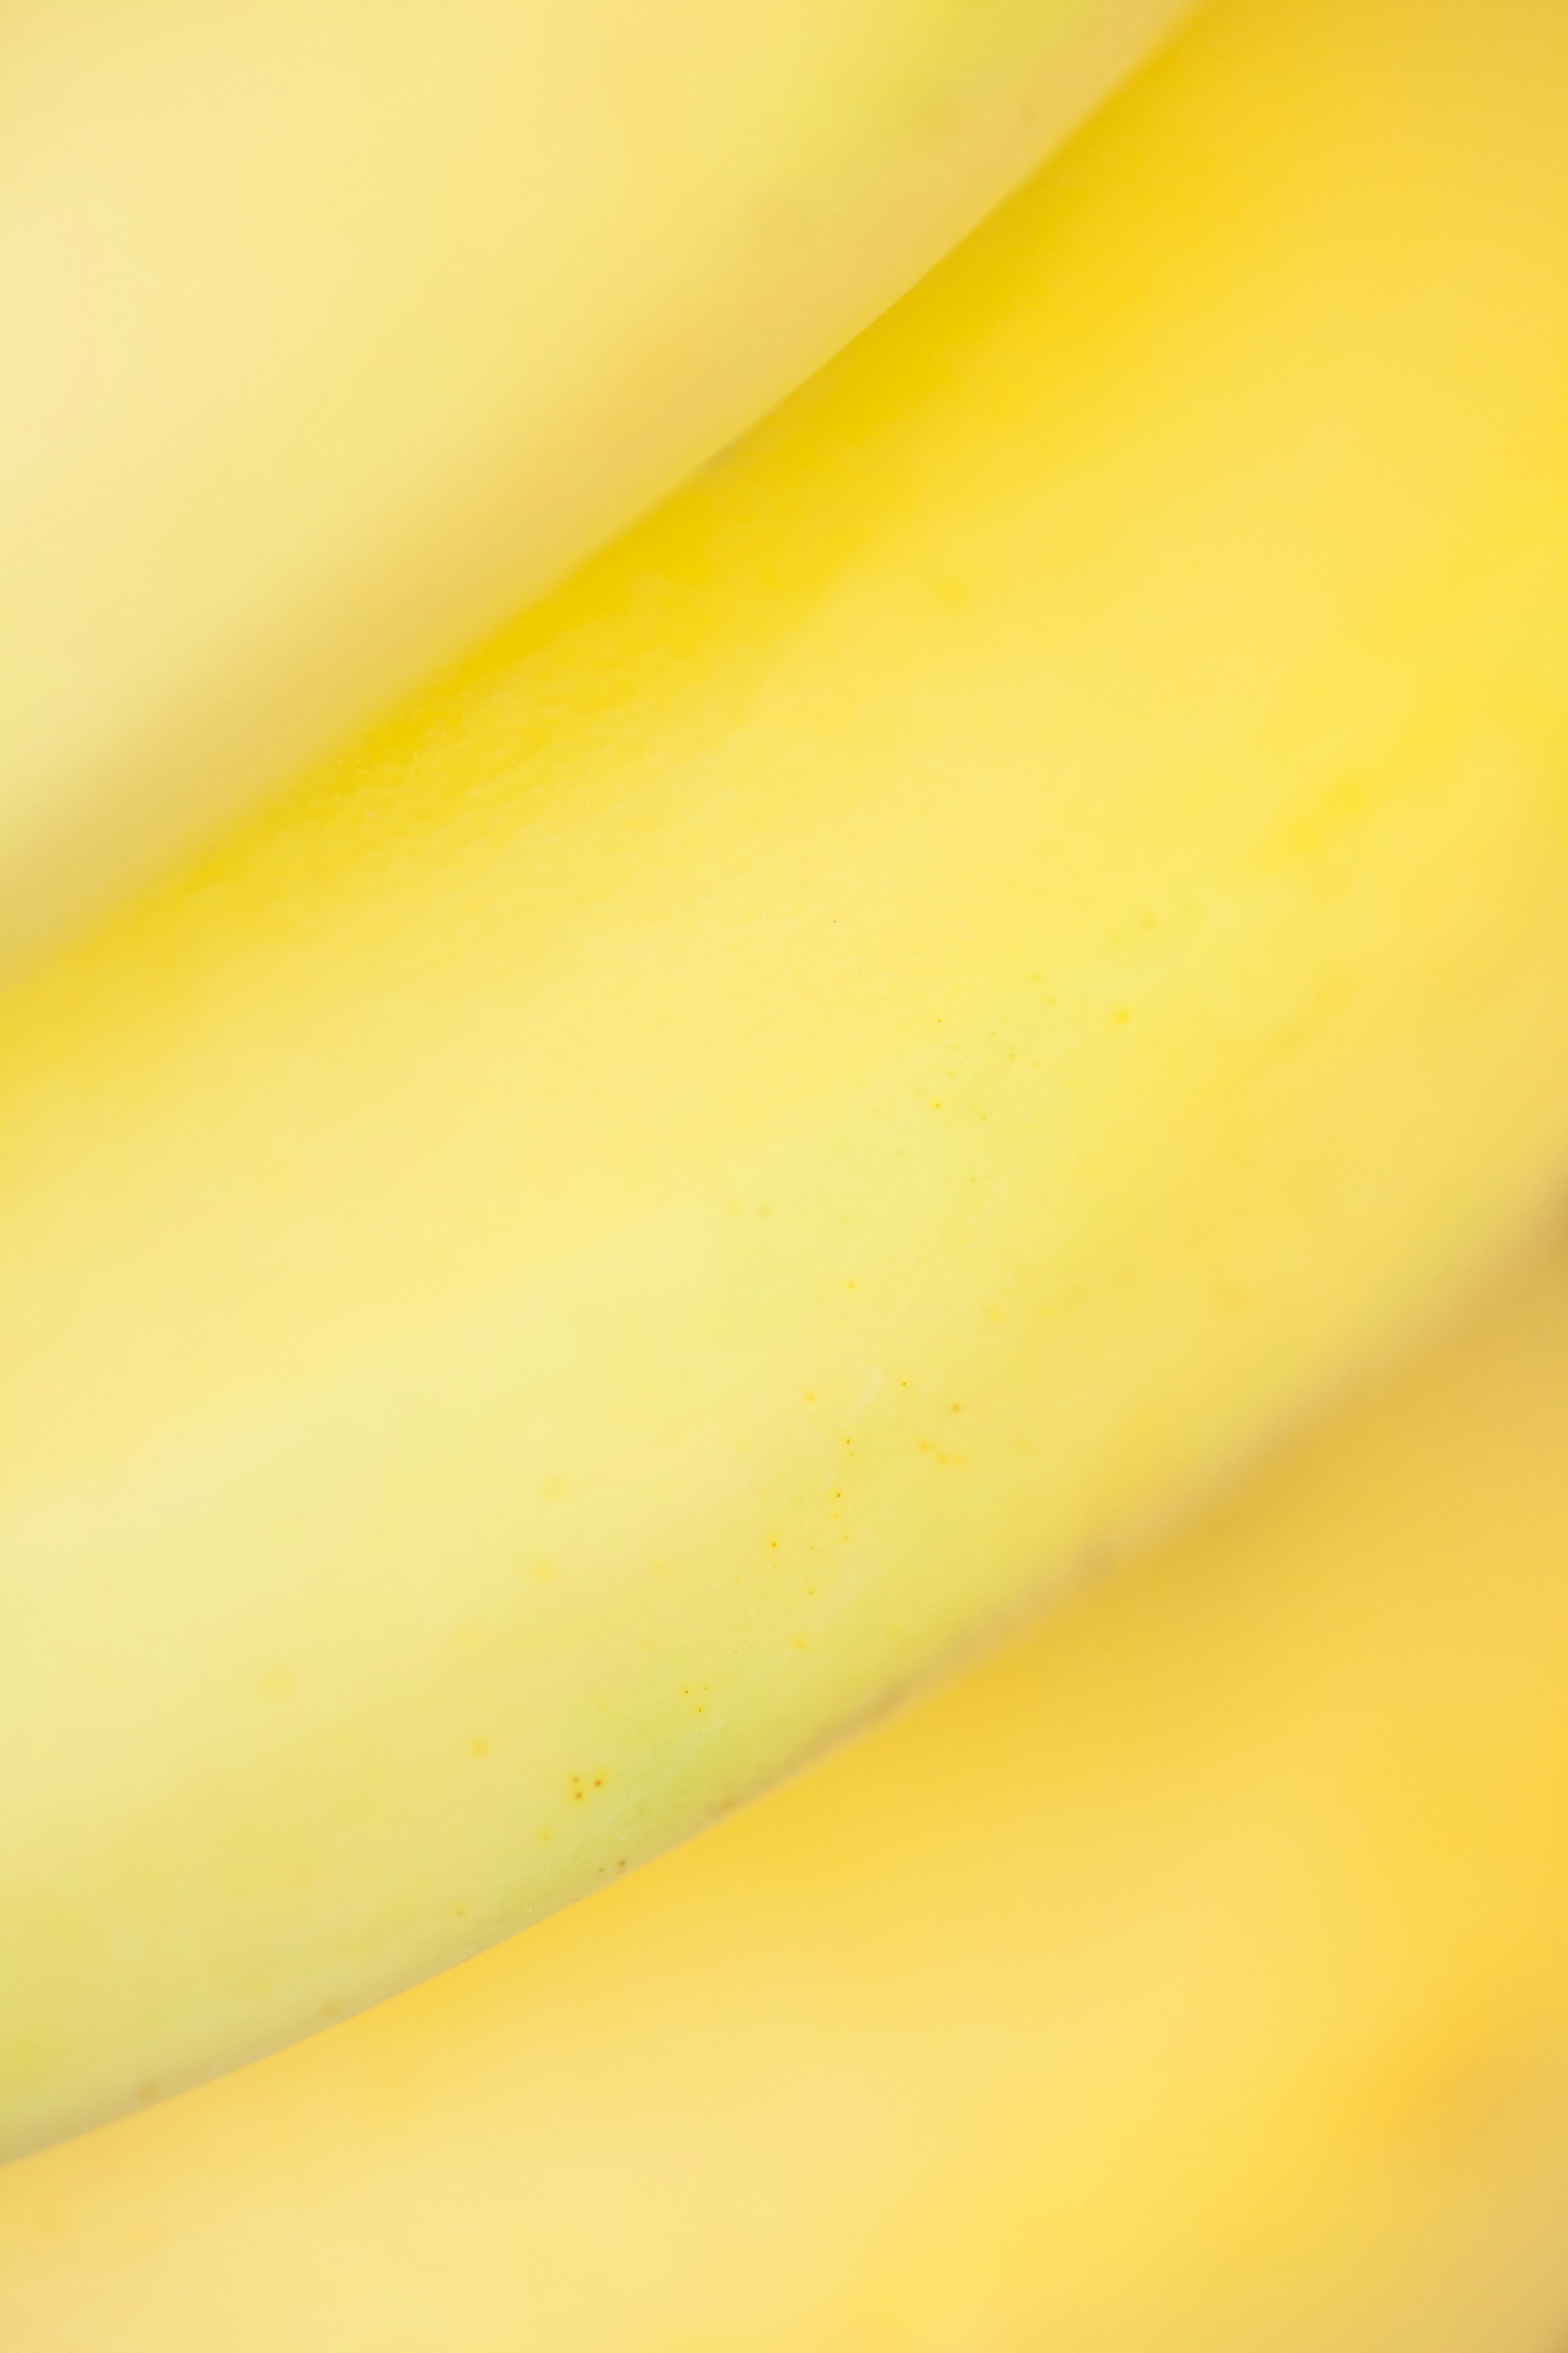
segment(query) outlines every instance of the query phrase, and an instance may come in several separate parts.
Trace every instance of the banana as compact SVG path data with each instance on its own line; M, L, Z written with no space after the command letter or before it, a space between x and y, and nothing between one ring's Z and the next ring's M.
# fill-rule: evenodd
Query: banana
M1430 1318L1543 1208L1568 1155L1568 13L1515 0L1226 0L995 223L732 455L464 669L9 1004L1 1054L0 1287L0 2083L10 2148L61 2134L264 2051L491 1942L654 1853L1174 1512Z
M1561 1249L1466 1328L1157 1560L1103 1584L1042 1635L635 1880L374 2014L182 2101L10 2169L0 2179L0 2338L11 2353L121 2352L569 2353L854 2353L1035 2347L1080 2353L1542 2353L1568 2326L1568 1251Z
M0 389L0 546L5 547L5 752L0 784L0 964L16 967L179 847L537 593L791 390L963 235L1158 37L1180 0L12 0L0 30L5 176L0 200L0 301L7 328Z

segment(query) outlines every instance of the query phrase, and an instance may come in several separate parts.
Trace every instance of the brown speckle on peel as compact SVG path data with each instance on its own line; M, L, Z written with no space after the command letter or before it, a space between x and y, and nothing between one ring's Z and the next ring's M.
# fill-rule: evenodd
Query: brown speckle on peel
M917 1451L931 1456L939 1465L962 1465L963 1459L961 1455L949 1452L939 1447L931 1440L923 1438L917 1440Z

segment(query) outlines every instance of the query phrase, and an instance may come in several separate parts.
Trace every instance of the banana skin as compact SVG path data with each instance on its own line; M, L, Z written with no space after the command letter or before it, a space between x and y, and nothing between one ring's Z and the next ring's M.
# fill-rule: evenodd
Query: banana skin
M1079 2353L1545 2353L1568 2325L1568 1249L1561 1244L1457 1331L1171 1548L1102 1583L1029 1641L636 1878L340 2031L0 2175L0 2337L12 2353L174 2353L221 2344L234 2353L926 2353L1045 2347Z
M0 969L15 970L505 618L712 456L886 307L981 218L1162 36L1178 0L10 0L0 25L0 292L7 353L0 377Z
M12 2150L62 2135L259 2053L465 1956L647 1859L1178 1510L1436 1313L1541 1211L1568 1157L1568 15L1522 0L1226 0L969 246L729 459L473 661L9 1004L0 1096L0 2102Z

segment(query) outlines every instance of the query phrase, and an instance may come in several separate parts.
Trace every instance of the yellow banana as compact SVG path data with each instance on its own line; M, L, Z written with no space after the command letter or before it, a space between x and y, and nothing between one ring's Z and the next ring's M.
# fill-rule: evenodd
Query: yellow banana
M11 0L0 26L0 547L4 547L5 756L0 767L0 965L29 956L182 841L503 617L762 413L906 288L992 206L1166 26L1180 0Z
M0 2176L0 2339L11 2353L944 2353L951 2347L1144 2353L1547 2353L1568 2327L1568 1253L1563 1250L1466 1333L1292 1457L1190 1539L1097 1590L1043 1636L626 1885L349 2028Z
M1568 12L1502 0L1227 0L1005 215L745 445L511 633L212 860L12 1001L0 1092L0 2071L10 2147L58 2134L246 2057L439 1967L645 1858L897 1693L987 1626L1165 1516L1426 1317L1539 1209L1568 1157Z

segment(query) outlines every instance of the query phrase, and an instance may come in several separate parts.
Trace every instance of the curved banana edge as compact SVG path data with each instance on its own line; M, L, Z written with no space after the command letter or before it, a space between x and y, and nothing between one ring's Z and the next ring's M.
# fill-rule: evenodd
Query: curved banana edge
M1568 1250L1561 1247L1474 1323L1282 1461L1182 1542L1100 1586L1042 1633L700 1841L515 1943L288 2054L0 2175L0 2337L13 2353L175 2353L220 2344L233 2353L557 2352L858 2353L1048 2346L1121 2353L1543 2353L1568 2322Z
M1523 0L1237 0L1210 13L1022 199L739 451L529 621L213 860L12 1002L0 1046L0 2099L12 2147L189 2083L425 1976L642 1861L1177 1510L1435 1314L1536 1216L1568 1161L1568 15Z
M7 323L0 410L5 754L0 767L0 970L15 970L540 593L749 426L931 268L1151 49L1180 12L1178 0L409 0L390 10L376 0L167 0L110 12L95 0L8 7L0 29L0 308Z

